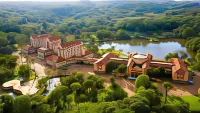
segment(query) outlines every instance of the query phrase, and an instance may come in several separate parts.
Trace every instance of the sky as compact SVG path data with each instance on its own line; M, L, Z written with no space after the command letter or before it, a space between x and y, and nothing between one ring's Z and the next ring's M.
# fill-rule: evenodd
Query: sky
M79 0L0 0L0 2L3 1L31 1L44 2L53 2L64 1L62 2L69 1L81 1Z
M81 1L79 0L0 0L0 2L3 1L31 1L44 2L61 2L74 1ZM109 1L107 0L90 0L93 1ZM185 1L183 0L173 0L176 1ZM114 0L116 1L118 0ZM194 0L194 1L195 1L196 0Z

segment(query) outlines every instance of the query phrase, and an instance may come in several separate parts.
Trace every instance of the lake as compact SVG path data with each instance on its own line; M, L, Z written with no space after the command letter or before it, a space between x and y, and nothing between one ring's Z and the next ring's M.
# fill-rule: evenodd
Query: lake
M149 40L139 39L125 40L111 41L107 41L100 44L99 47L101 49L106 49L111 47L114 46L116 50L120 50L121 49L126 54L128 54L128 52L132 53L136 52L145 54L148 53L152 54L154 59L155 58L163 59L166 54L170 52L176 52L185 51L188 55L190 57L194 58L195 56L195 52L194 52L188 48L185 47L185 39L173 39L169 38L171 39L159 39L159 42L150 42Z

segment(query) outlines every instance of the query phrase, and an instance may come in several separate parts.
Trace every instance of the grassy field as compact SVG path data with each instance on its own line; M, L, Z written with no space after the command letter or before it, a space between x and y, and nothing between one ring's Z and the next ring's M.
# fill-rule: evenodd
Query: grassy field
M200 100L199 102L200 99L200 98L199 98L195 96L185 96L181 97L182 99L190 103L190 110L195 111L199 111L200 113Z

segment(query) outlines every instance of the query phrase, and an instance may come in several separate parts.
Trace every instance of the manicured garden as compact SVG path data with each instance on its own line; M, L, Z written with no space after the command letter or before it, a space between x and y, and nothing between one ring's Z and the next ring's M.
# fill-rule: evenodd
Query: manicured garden
M200 112L200 98L196 96L185 96L181 97L181 98L186 101L190 104L190 110L193 111L198 112L196 111Z

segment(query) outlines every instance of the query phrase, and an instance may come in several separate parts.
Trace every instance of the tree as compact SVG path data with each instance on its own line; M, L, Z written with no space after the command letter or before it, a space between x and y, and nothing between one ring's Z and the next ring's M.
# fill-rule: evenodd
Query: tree
M115 63L117 62L110 61L112 62L108 62L106 65L106 73L108 73L108 74L113 72L113 70L117 69L117 68L119 64Z
M3 106L3 113L13 113L13 102L14 100L12 96L8 95L2 95L1 98L1 102L4 103Z
M18 75L24 77L25 79L29 79L31 75L31 71L29 70L31 70L30 66L26 64L27 65L20 65L19 68Z
M186 52L184 51L180 51L181 57L182 59L186 59L188 56Z
M66 94L67 96L70 92L69 88L66 86L59 86L55 88L48 96L48 103L52 105L55 105L57 107L56 111L58 111L62 109L65 109L66 108L65 103L67 102L66 98Z
M179 58L178 53L169 53L163 58L167 61L168 61L172 58Z
M30 96L22 95L17 97L16 96L16 100L15 98L13 105L14 111L14 113L31 113L31 101L29 97Z
M169 90L173 88L173 86L168 82L164 82L163 85L165 89L165 104L167 102L167 98L168 94L167 94Z
M7 67L1 66L0 67L0 82L1 84L6 81L8 77L12 77L12 70L8 69Z
M75 93L76 95L76 91L80 89L81 87L80 83L76 82L74 84L73 82L70 86L70 87Z
M127 70L127 66L123 64L122 64L117 67L116 72L120 73L120 75L123 74L125 74Z
M95 83L91 80L86 80L83 82L83 86L87 89L87 93L89 93L91 91L94 84Z
M97 54L99 50L98 46L94 44L87 44L84 46L88 49L86 50L93 53L93 54Z
M7 46L8 44L8 40L5 38L0 38L0 47Z
M114 34L112 32L104 30L98 30L96 33L97 36L99 40L109 39L113 39L114 38Z
M0 57L0 65L1 65L5 66L7 62L7 58L4 57Z
M76 80L81 84L83 83L84 79L83 80L84 74L81 72L77 72L75 76Z
M137 95L139 95L148 99L150 103L150 106L154 106L159 105L161 101L161 97L156 93L154 89L150 89L150 88L146 90L145 88L141 86L138 90L137 93Z
M144 75L139 75L136 80L135 85L135 90L137 93L138 88L142 86L147 89L149 86L150 88L150 84L149 77L148 76L143 74Z
M66 102L68 106L69 107L67 107L69 111L70 109L70 105L73 101L73 95L67 95L66 98ZM72 106L71 107L72 109Z
M34 32L32 28L28 27L24 27L23 29L22 27L22 33L28 36L31 36L29 35L34 34Z
M104 83L105 79L101 77L98 77L97 81L96 79L96 87L100 89L104 88Z
M71 84L78 81L76 80L75 76L66 76L65 78L61 78L61 83L62 85L66 85L66 86L70 87Z
M0 48L0 54L12 54L13 52L13 50L11 46L9 45L1 47Z
M131 110L135 111L135 113L150 113L150 107L147 105L141 102L135 102L130 105Z
M182 35L184 37L191 37L196 35L196 34L193 28L189 27L187 27L187 28L183 30Z
M195 56L196 61L200 63L200 53L196 53L198 54Z
M42 24L43 27L46 31L48 27L49 26L47 22L45 20Z
M79 102L86 102L87 100L87 96L85 94L81 94L79 98Z
M39 94L36 94L32 96L31 99L32 108L34 111L37 107L38 106L39 106L44 103L44 96L43 96ZM45 99L45 101L46 101L46 100Z
M118 39L130 39L130 37L128 33L124 30L121 30L121 29L117 31L117 35L116 35Z
M109 85L109 89L111 90L111 93L108 89L107 94L111 97L109 98L113 98L115 100L121 100L125 98L126 96L127 98L127 92L123 91L125 90L121 88L119 84L115 83L113 83L110 87Z
M110 77L110 81L113 85L115 83L115 79L114 76L112 76Z
M76 97L77 96L77 93L76 94L77 90L79 90L81 87L80 83L76 82L71 84L70 87L73 91L74 92L74 100L76 103L79 103L78 99ZM79 106L78 106L78 110L79 110ZM78 104L79 105L79 104Z
M35 111L37 113L52 113L52 110L49 104L41 104L39 107L38 105Z
M18 56L9 56L11 57L7 57L7 64L8 68L13 69L17 66L17 62Z
M21 49L21 55L20 53L21 57L21 61L23 66L22 55L23 57L22 52L23 45L24 47L27 43L28 45L29 40L27 36L23 34L17 34L14 38L16 42L19 46Z

